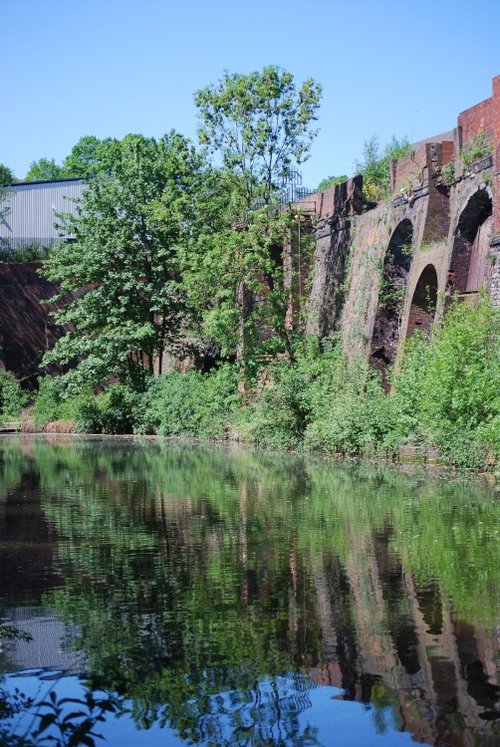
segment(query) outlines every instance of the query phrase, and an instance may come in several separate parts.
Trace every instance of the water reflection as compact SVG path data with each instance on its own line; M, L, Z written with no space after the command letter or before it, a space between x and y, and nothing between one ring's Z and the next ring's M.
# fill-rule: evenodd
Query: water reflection
M432 480L422 475L404 475L374 467L335 465L329 461L150 442L84 440L53 443L34 438L3 441L0 447L0 572L3 616L29 628L48 648L44 661L34 657L30 666L58 667L86 677L87 685L121 696L138 726L154 729L166 724L181 739L216 745L313 744L355 744L353 723L364 724L360 714L351 719L347 701L365 703L372 728L363 744L379 739L393 745L411 739L433 745L499 744L499 675L498 644L500 547L498 541L499 503L480 480ZM8 644L0 657L3 672L26 668L28 643Z

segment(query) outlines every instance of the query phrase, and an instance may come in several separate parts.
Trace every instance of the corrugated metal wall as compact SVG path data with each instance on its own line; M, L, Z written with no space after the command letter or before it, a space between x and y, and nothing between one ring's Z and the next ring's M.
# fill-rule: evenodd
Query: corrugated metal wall
M78 199L85 188L85 183L78 179L69 179L64 181L42 182L27 182L14 185L8 188L8 194L0 206L0 242L9 248L14 249L32 244L36 244L40 246L49 246L62 238L54 226L57 219L57 213L64 212L75 213L75 207L74 198Z

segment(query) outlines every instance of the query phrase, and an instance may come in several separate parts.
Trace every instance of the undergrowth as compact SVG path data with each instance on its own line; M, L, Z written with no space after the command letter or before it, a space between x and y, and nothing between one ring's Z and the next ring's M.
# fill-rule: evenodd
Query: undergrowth
M478 468L497 463L500 457L500 315L485 296L475 305L455 302L450 308L444 326L435 327L431 336L417 333L407 342L399 369L389 372L391 391L388 395L382 388L379 376L364 360L348 362L338 343L303 339L294 352L293 362L285 358L277 359L263 368L244 397L238 391L237 365L226 363L206 374L191 370L186 373L174 371L151 381L145 392L137 393L122 384L114 384L97 396L83 393L76 397L67 397L57 379L43 379L34 409L34 421L40 425L51 419L70 418L78 431L100 433L138 433L223 439L233 438L271 448L320 451L345 455L392 455L403 444L438 448L442 458L456 465Z

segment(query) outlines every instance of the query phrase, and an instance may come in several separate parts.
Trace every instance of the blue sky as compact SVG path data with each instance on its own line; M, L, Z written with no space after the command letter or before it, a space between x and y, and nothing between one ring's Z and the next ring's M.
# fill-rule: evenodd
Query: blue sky
M156 137L173 128L196 140L196 113L192 92L218 80L224 71L247 73L273 63L292 71L298 83L310 76L323 85L323 98L319 116L320 133L315 141L309 161L302 166L304 184L313 187L325 176L353 172L353 162L362 155L364 140L376 133L383 144L394 134L415 141L453 128L458 113L491 95L491 78L500 73L500 1L430 0L409 3L402 0L318 0L310 2L276 0L244 2L221 0L141 0L4 0L0 3L2 67L2 112L0 118L0 161L12 168L17 178L23 178L31 161L44 157L62 160L82 135L122 137L130 131Z

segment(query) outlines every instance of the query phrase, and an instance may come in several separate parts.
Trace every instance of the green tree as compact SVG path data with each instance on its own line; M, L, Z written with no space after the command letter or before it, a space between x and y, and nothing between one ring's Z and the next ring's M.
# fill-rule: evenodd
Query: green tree
M291 213L278 209L280 183L294 167L308 158L311 142L317 131L312 127L320 101L321 87L309 78L297 89L291 73L274 66L247 75L226 73L217 85L200 90L194 95L200 118L199 138L222 162L225 182L230 195L223 229L203 236L190 254L186 275L186 280L202 313L206 332L219 341L226 355L237 353L245 374L252 374L262 357L284 350L292 354L291 331L284 322L289 295L284 284L283 247L292 230L293 219Z
M56 163L55 159L42 158L37 161L32 162L25 178L26 181L33 181L54 180L64 178L65 175L61 166Z
M476 305L455 302L447 313L444 326L435 328L426 367L422 373L421 396L419 414L424 432L456 463L471 466L484 466L486 459L485 451L491 451L490 460L499 460L500 452L500 312L494 309L490 299L482 297Z
M217 85L209 86L195 93L195 103L199 110L200 120L199 137L201 142L220 155L225 168L235 175L244 207L249 209L256 199L270 202L278 180L286 176L293 164L300 164L308 158L310 143L318 131L311 129L311 124L315 119L321 95L321 87L311 79L307 79L297 91L292 74L275 66L267 66L260 72L254 72L248 75L226 73Z
M13 171L2 163L0 163L0 186L7 185L13 182L15 178Z
M77 365L65 374L65 380L78 386L105 382L112 374L141 388L166 349L177 349L186 324L187 306L179 278L179 248L193 232L197 217L196 199L202 180L202 159L184 137L172 131L159 140L136 135L127 136L120 144L112 175L102 174L92 180L84 194L76 217L66 216L74 242L57 244L46 264L46 276L60 283L60 299L73 297L56 316L59 324L68 325L68 331L45 357L45 363L57 362L67 364L77 361Z
M100 140L94 136L83 136L73 147L70 153L64 160L62 167L65 176L70 177L78 177L87 179L101 172L112 172L114 161L119 155L120 146L119 141L113 138L108 138Z

